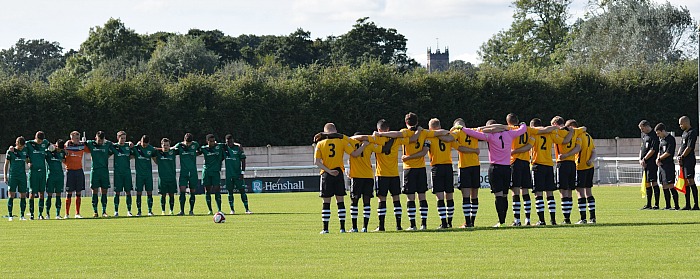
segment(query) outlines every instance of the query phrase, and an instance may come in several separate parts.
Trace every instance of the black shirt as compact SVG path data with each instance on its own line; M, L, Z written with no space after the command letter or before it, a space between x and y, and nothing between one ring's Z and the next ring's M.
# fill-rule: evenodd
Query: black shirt
M692 157L696 156L695 155L695 146L697 142L698 136L698 132L695 128L691 128L686 131L683 132L682 137L682 142L680 148L678 152L678 155L682 155L684 150L688 147L691 151L691 153L687 156Z
M661 161L664 166L673 166L674 164L674 155L676 146L676 142L674 137L669 134L668 133L666 137L662 139L661 138L659 145L659 151L658 156L660 156L666 153L669 153L670 155Z
M643 159L650 150L654 150L657 153L659 152L659 139L655 132L656 131L652 131L646 134L642 132L642 141L640 159ZM654 156L653 156L646 161L650 161L654 162L655 158Z

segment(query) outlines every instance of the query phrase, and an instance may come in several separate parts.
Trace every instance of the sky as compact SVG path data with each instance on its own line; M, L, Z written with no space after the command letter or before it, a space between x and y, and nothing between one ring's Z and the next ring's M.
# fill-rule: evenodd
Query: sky
M311 32L312 38L324 38L331 35L341 35L350 30L357 19L367 16L380 27L394 28L407 38L408 55L425 66L428 46L433 49L449 47L451 61L457 59L479 64L477 52L480 46L496 33L509 27L512 21L513 8L510 0L258 0L254 1L232 0L123 0L117 1L95 0L22 0L3 3L3 8L0 12L0 49L8 49L21 38L45 40L59 42L65 51L78 48L87 37L91 27L103 25L110 17L121 19L127 27L141 34L163 31L179 33L186 33L193 28L208 30L218 29L231 36L244 34L267 35L287 35L299 28ZM673 6L686 6L697 21L700 11L700 0L669 0ZM587 0L574 0L571 7L572 21L584 15Z

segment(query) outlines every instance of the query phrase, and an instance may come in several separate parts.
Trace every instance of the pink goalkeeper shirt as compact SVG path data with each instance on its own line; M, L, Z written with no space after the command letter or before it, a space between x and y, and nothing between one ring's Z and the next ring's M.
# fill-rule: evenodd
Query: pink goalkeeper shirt
M504 165L510 165L511 149L512 140L517 137L523 134L527 131L527 127L525 124L521 124L519 128L515 130L509 130L497 133L484 133L465 128L462 129L468 136L487 141L489 152L489 160L491 164Z

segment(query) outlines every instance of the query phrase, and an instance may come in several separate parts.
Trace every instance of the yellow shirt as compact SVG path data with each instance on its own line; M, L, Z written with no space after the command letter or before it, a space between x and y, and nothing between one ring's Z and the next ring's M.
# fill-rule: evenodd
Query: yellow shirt
M369 142L377 145L378 149L376 150L375 155L377 161L376 170L376 176L389 177L399 177L398 168L398 149L400 145L406 144L409 142L408 138L398 138L394 140L389 153L382 153L383 146L391 139L386 137L377 137L371 136L367 138Z
M536 164L548 166L553 166L552 149L553 144L560 144L563 142L563 138L559 137L556 132L552 132L547 134L541 134L533 136L534 138L534 142L533 147L530 152L531 158L531 163Z
M444 142L436 137L427 138L431 143L429 150L430 165L433 166L440 164L452 164L452 157L451 152L452 148L457 148L459 144L455 141L451 142ZM453 137L457 138L456 132L451 132Z
M514 139L512 143L512 150L515 150L529 144L533 145L534 139L533 137L540 131L532 127L527 127L527 132L518 137ZM517 159L519 159L528 162L530 161L530 152L525 152L511 155L511 165ZM520 128L518 126L510 126L509 128L512 130Z
M354 157L350 156L349 163L350 166L349 177L354 178L374 178L374 172L372 168L371 160L371 156L373 152L381 152L381 151L376 144L368 144L359 157ZM362 143L359 141L351 138L347 138L352 147L353 146L355 150L359 149Z
M478 140L467 135L461 130L453 130L457 132L454 134L456 145L474 149L478 149ZM474 153L465 153L459 152L459 157L458 168L465 168L475 166L480 166L478 154Z
M581 145L581 140L580 136L581 130L575 130L570 142L566 144L557 143L555 150L555 154L558 162L565 161L575 161L575 153L569 156L559 160L559 154L567 153L574 149L576 144ZM555 131L559 137L563 139L568 134L568 130L560 129Z
M586 170L594 167L594 163L591 161L591 165L587 165L587 162L590 158L595 147L594 141L590 135L586 132L583 132L580 137L582 140L581 151L575 155L576 160L577 170Z
M340 168L344 173L344 168L343 153L351 154L354 149L347 140L343 139L326 139L317 143L314 154L314 159L321 159L324 166L330 169ZM321 174L323 174L325 170L321 170Z
M403 145L404 155L412 155L421 151L426 139L430 137L434 137L434 132L427 130L422 130L418 136L418 140L414 143L407 143ZM416 158L403 162L403 169L416 168L425 168L425 157L420 158ZM415 132L405 128L401 130L405 139L409 139Z

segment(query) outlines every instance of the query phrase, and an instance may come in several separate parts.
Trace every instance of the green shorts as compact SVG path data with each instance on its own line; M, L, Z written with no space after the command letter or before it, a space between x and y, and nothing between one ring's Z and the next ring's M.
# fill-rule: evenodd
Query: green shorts
M137 192L140 192L145 190L146 191L153 191L153 177L151 176L141 176L137 175L136 178L136 183L135 187Z
M207 186L221 186L221 181L220 172L203 172L202 183L202 185Z
M226 190L230 192L234 190L234 189L243 190L246 188L244 179L240 175L237 179L231 178L227 178L226 181Z
M173 180L163 180L159 179L158 184L159 194L164 194L177 193L177 181Z
M181 171L179 175L179 186L182 187L188 187L188 186L193 189L196 189L198 185L199 181L198 174L196 170L191 170L181 169Z
M107 169L103 169L105 170L96 170L98 171L93 170L91 173L90 178L90 186L92 189L103 188L110 188L109 175L109 173Z
M9 192L12 192L27 193L28 188L27 185L27 180L26 176L22 176L16 177L10 175L8 181L8 187Z
M29 175L29 184L30 192L34 193L45 192L46 190L47 175L45 170L30 170Z
M51 176L47 179L46 186L46 192L51 193L62 193L64 188L64 178L63 176L57 177L51 177Z
M115 193L128 192L132 191L133 189L133 185L132 180L130 172L129 174L115 174L114 177L114 189Z

